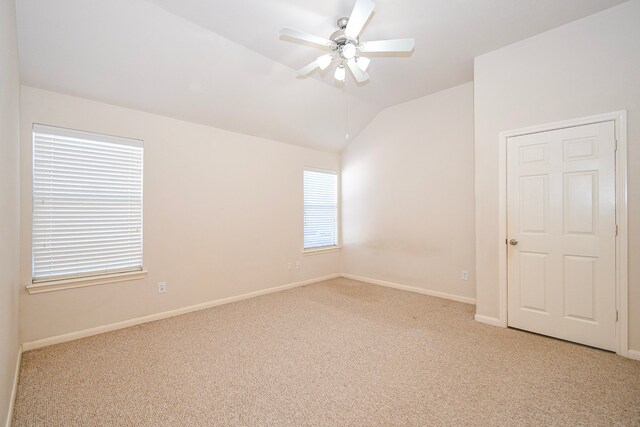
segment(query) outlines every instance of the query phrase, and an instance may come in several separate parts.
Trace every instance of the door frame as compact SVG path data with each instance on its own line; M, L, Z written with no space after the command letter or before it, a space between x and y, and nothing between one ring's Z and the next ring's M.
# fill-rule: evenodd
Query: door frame
M615 155L616 224L618 225L618 234L616 238L616 282L616 307L618 311L618 319L616 327L617 354L629 358L628 335L628 261L627 194L627 110L613 112L505 131L499 133L499 234L498 238L499 268L499 326L508 327L508 308L507 243L507 145L509 138L525 135L609 121L614 121L617 149Z

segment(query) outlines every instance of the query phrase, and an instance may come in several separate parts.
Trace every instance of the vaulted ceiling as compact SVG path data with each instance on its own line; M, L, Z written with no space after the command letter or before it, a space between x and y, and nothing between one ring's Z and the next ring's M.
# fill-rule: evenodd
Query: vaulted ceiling
M56 0L17 0L19 49L21 77L24 84L120 105L248 134L330 151L340 151L347 145L346 132L353 138L383 108L472 80L474 57L623 2L619 0L376 0L376 11L362 33L361 40L413 37L417 40L415 51L411 56L373 57L369 68L370 82L357 86L349 76L345 87L337 87L330 72L317 73L305 79L295 78L295 71L319 56L323 52L303 44L279 40L278 29L291 26L327 38L335 29L336 18L349 15L355 0Z

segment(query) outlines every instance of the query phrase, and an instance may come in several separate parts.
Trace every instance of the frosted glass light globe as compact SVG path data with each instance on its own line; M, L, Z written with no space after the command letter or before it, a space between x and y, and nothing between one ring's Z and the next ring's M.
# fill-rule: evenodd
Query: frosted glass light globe
M341 54L344 59L349 60L354 58L356 54L356 46L351 43L347 43L342 47L341 52Z

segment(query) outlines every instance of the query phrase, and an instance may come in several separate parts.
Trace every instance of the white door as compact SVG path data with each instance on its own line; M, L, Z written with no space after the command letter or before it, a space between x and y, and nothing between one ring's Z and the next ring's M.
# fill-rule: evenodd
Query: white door
M508 322L509 326L609 350L616 351L615 241L616 237L615 210L615 130L613 121L605 122L509 138L507 144L508 248Z

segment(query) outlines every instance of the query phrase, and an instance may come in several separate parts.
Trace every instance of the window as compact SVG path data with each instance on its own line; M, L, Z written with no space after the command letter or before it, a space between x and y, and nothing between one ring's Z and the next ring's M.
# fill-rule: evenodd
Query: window
M304 249L316 249L330 247L338 245L338 189L337 191L338 178L336 172L325 172L306 169L304 172Z
M142 186L143 152L142 141L76 131L39 125L33 125L33 198L32 277L34 283L63 279L142 270Z

